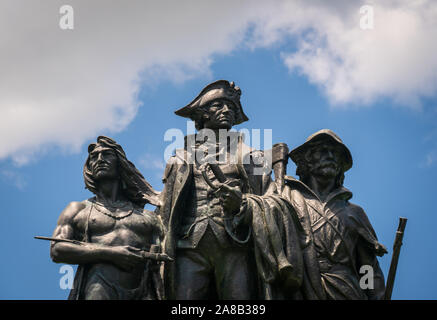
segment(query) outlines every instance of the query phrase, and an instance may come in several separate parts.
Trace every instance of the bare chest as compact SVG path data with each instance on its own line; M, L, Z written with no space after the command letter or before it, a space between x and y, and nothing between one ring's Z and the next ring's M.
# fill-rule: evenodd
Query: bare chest
M87 209L80 222L80 229L83 236L86 232L90 242L108 245L128 245L140 248L146 247L152 242L154 225L152 217L131 209L125 209L107 210L103 208L97 208L94 206L87 208Z

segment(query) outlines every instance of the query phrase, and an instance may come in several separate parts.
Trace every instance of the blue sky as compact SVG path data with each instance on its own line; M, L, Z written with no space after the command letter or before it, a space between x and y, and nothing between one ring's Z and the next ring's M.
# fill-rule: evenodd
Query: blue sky
M0 299L66 299L69 290L59 289L60 267L49 259L49 243L32 239L36 235L51 235L61 211L71 201L83 200L92 196L83 186L82 167L87 155L87 144L94 141L97 135L109 135L123 146L128 156L156 189L162 190L161 178L164 165L163 153L168 143L164 141L164 133L171 128L186 129L186 119L178 117L172 112L191 101L206 84L218 79L233 81L242 89L241 103L250 120L235 129L273 129L273 142L286 142L291 149L304 142L311 133L323 128L330 128L341 137L352 153L354 165L346 175L345 184L354 194L352 201L364 208L381 242L388 247L390 253L379 260L386 277L388 272L395 233L400 215L408 220L392 299L436 299L434 271L437 266L435 227L437 223L433 201L437 176L437 137L436 58L416 57L414 50L399 54L391 60L374 60L371 66L354 49L357 43L341 38L341 30L327 28L326 33L306 25L301 29L288 22L286 15L279 17L284 24L277 26L267 17L261 16L263 29L253 21L262 10L262 5L241 26L234 16L244 5L231 12L223 12L234 29L216 39L219 44L209 45L208 38L193 29L184 30L184 35L199 38L206 43L198 43L195 54L190 44L182 45L164 29L159 29L164 40L178 42L177 48L165 45L160 49L165 59L154 54L144 56L131 54L132 50L155 50L160 42L154 38L143 48L120 40L129 36L123 28L104 44L122 43L130 46L111 59L111 53L107 46L97 60L84 41L87 29L81 26L80 8L85 8L84 3L71 1L77 15L74 33L69 35L72 47L84 49L65 56L65 73L36 70L31 68L22 71L22 95L14 94L14 80L8 90L1 88L8 96L0 101L3 129L0 145L0 192L3 206L0 230L3 240L0 246L3 256L0 268ZM414 17L427 8L409 8L400 1L397 7L375 7L375 17L396 9ZM303 13L315 10L329 27L329 17L324 6L315 1L313 5L297 4ZM33 65L43 64L51 58L46 48L37 48ZM63 51L68 42L59 44L59 30L55 30L53 40L46 46ZM34 11L36 16L44 16L51 10L56 15L59 2L53 1L50 6ZM331 43L341 43L345 45L340 61L332 58L333 50ZM89 70L89 79L84 79L86 67L91 63L108 67L108 73L97 67ZM383 55L384 48L367 47L362 39L363 51ZM42 84L31 88L25 77L39 79ZM420 45L411 39L408 33L404 33L403 44ZM12 116L10 110L24 110L18 119ZM20 39L25 39L32 31L22 29ZM48 113L50 118L39 121L39 113ZM288 174L294 176L295 166L289 163ZM377 25L369 41L379 37ZM408 63L408 67L396 65L395 59ZM318 36L308 38L305 34L309 29ZM174 57L166 51L170 48L179 52ZM338 13L349 17L351 8ZM428 36L437 29L434 25L429 27ZM19 72L19 60L11 60ZM284 25L294 30L283 34ZM304 42L311 47L310 53L304 50ZM322 54L314 56L314 48L319 48ZM423 87L418 78L429 80ZM70 83L62 81L69 76L73 78ZM380 85L369 85L381 78ZM70 91L58 88L70 85ZM380 23L381 33L388 32ZM91 27L84 17L83 25ZM324 41L313 40L324 36ZM157 16L162 8L156 8ZM357 2L357 13L361 2Z

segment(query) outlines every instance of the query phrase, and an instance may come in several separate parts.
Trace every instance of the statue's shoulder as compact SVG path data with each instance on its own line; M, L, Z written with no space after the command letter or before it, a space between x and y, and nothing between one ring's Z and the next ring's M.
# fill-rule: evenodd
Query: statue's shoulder
M167 164L167 166L171 166L177 163L177 158L179 158L175 155L173 155L168 159Z
M285 194L289 196L290 194L295 193L298 188L299 190L299 181L294 178L290 176L285 175L284 178L284 182L283 195Z
M174 155L172 156L171 156L167 162L163 175L162 182L165 184L169 176L174 170L174 168L178 161L176 156Z
M363 226L367 229L372 229L370 221L364 209L360 206L347 200L346 199L347 206L346 204L347 213L349 217L350 218L358 223L358 225Z
M284 181L285 185L294 190L295 189L299 189L304 188L306 187L304 183L297 179L291 176L285 175L284 177Z
M89 200L86 200L82 201L73 201L68 204L62 212L60 216L60 222L62 223L66 223L73 220L75 218L89 205Z
M347 201L347 208L349 213L350 213L361 221L362 221L367 224L368 222L369 224L367 215L362 207L349 201Z
M362 207L350 201L353 195L351 191L345 187L343 186L342 185L341 190L343 192L340 192L341 198L343 198L344 199L346 203L346 207L349 212L357 216L367 219L366 213Z
M163 183L165 183L167 179L173 171L174 174L180 166L182 166L186 165L186 151L182 149L178 149L177 151L176 149L176 155L171 156L167 161L163 176Z
M364 209L360 206L356 204L351 202L348 200L347 202L349 209L357 213L361 214L365 214L365 213Z
M67 210L72 213L78 213L87 207L90 206L92 199L86 199L88 200L78 201L73 201L68 204L65 210Z
M348 215L350 219L356 223L356 228L358 232L366 242L367 241L374 249L375 254L379 256L383 256L387 252L385 247L379 243L376 233L367 215L362 207L351 202L347 201L348 205Z

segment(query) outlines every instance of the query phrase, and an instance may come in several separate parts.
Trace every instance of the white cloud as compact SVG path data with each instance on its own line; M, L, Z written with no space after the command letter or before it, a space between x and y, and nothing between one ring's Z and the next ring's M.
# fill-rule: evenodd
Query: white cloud
M158 170L161 174L163 169L164 171L165 165L165 164L162 158L156 155L146 153L141 156L138 161L139 165L146 169Z
M26 188L27 184L27 182L23 175L17 171L13 170L3 169L1 172L2 180L6 181L9 184L11 184L21 191L22 191Z
M424 160L418 165L422 168L429 168L434 166L437 162L437 126L427 134L423 140L423 142L427 147L428 151L426 154ZM437 121L437 108L435 108L435 113L430 115L433 117L435 121L436 119Z
M437 153L435 150L433 151L428 154L427 153L426 159L426 163L425 163L427 167L429 167L433 165L437 159Z
M298 51L290 53L283 53L284 62L291 71L295 70L308 77L309 81L320 86L333 105L346 105L350 103L369 104L382 97L389 97L396 103L414 108L420 106L420 98L435 96L437 89L437 59L435 53L437 49L437 6L436 1L389 1L374 1L374 28L370 30L362 30L359 23L362 16L359 11L360 6L366 2L354 2L354 6L341 7L343 1L332 1L333 7L326 6L328 2L300 7L302 20L291 24L290 33L299 36ZM339 9L333 12L333 8ZM306 30L311 32L302 33Z
M297 52L282 52L284 63L291 70L297 70L322 89L333 104L342 104L351 102L370 103L378 97L387 96L403 104L417 104L421 96L430 96L436 93L437 58L435 54L437 47L437 4L430 1L375 1L375 28L371 31L363 31L359 27L361 1L155 1L68 1L75 11L75 29L66 31L59 30L59 9L63 1L37 1L9 0L0 3L0 158L12 157L16 163L23 164L39 153L42 147L59 146L67 150L78 150L84 141L106 131L116 132L125 129L135 116L139 105L136 95L142 83L167 78L178 82L208 71L214 54L226 54L242 46L254 48L265 47L292 38L298 38Z
M211 54L230 52L241 40L251 11L245 2L218 2L212 6L204 1L132 1L128 3L121 1L68 1L74 9L75 30L61 30L58 25L61 1L1 1L0 11L0 159L10 156L18 163L26 163L43 145L57 145L69 150L77 150L85 140L107 130L116 132L124 129L134 117L139 106L136 96L142 80L138 77L142 70L167 70L163 74L176 81L182 81L191 73L207 72ZM245 12L243 19L234 13Z

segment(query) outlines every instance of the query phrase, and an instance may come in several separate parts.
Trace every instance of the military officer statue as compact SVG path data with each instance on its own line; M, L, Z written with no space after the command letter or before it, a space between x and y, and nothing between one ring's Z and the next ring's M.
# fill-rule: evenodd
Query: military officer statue
M272 222L288 215L285 203L272 195L275 191L275 185L271 180L269 171L255 170L263 168L262 152L252 150L242 143L242 136L238 133L229 131L233 126L248 120L240 103L241 90L231 82L220 80L206 86L192 102L174 113L180 116L191 118L195 123L198 133L193 136L187 136L185 148L177 151L167 164L163 180L165 185L162 194L162 205L160 213L167 230L165 238L165 252L171 257L175 259L174 263L165 265L165 279L167 296L171 299L230 299L277 298L276 291L272 289L272 285L286 283L294 288L300 284L302 273L298 256L301 251L288 248L285 252L292 252L293 257L287 257L281 246L295 235L293 223L288 227L269 233L263 221L267 218L261 215L272 213L275 217L267 216ZM214 159L221 156L228 161L222 161L208 167L206 159ZM203 155L206 149L208 153L204 160L192 155ZM275 250L269 247L269 243L275 243ZM298 246L296 238L289 241ZM273 234L274 241L269 238L268 234ZM285 229L289 231L288 238L285 234ZM221 140L224 131L226 138ZM190 148L190 141L195 143Z

